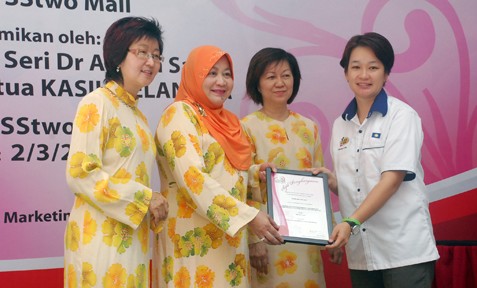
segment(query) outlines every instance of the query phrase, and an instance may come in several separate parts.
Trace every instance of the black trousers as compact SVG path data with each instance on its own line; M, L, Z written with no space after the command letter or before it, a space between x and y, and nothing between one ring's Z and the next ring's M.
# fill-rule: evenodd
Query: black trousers
M350 270L351 280L353 288L427 288L431 288L434 279L435 263L436 261L429 262L406 266L388 269L371 271L363 270Z

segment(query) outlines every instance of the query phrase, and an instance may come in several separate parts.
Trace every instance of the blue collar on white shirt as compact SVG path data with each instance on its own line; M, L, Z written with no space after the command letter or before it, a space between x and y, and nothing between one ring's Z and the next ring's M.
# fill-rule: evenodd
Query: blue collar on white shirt
M372 114L372 113L376 111L381 113L383 117L387 114L388 109L387 100L387 94L383 88L376 97L372 105L367 117L368 119ZM356 115L357 111L357 105L356 98L353 98L346 108L343 114L342 113L342 117L346 122L346 120L350 120Z

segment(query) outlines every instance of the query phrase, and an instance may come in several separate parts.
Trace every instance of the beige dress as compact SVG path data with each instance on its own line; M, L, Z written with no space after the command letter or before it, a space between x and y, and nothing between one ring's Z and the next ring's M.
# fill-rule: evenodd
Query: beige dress
M289 117L283 121L274 120L259 110L248 115L241 120L244 128L252 141L254 154L253 160L254 164L273 162L280 169L287 169L300 170L313 167L322 167L323 161L322 148L317 125L311 120L291 111ZM256 288L261 287L267 288L276 287L282 288L291 287L321 288L326 287L320 246L290 243L284 245L276 246L268 245L269 267L267 276L260 274L252 267L252 287ZM249 197L255 205L263 211L267 211L266 206L266 191L256 180L249 189ZM258 242L258 238L251 235L250 243ZM256 170L258 165L253 165L251 170Z
M250 287L250 272L246 225L257 215L258 210L246 204L246 191L248 175L246 171L238 171L230 164L218 142L209 134L201 119L189 105L182 102L175 102L164 111L156 132L156 141L161 179L161 191L167 198L169 205L169 216L164 225L164 229L153 242L153 287Z
M114 82L108 82L105 88L100 88L85 96L79 103L75 119L66 171L66 179L71 190L75 195L75 201L68 220L65 235L64 262L64 287L149 287L150 232L148 208L152 193L150 186L150 178L155 159L155 145L146 119L136 106L135 99Z

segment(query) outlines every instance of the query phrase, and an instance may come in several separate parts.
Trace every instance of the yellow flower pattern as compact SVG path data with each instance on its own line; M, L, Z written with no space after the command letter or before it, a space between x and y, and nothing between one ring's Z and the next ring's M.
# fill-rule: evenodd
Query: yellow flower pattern
M192 166L185 172L184 177L184 179L187 186L194 194L199 194L202 192L203 188L204 181L204 177L196 167Z
M96 199L100 202L108 203L115 202L119 200L119 196L118 192L110 188L107 180L102 180L97 182L94 188L95 188L94 194L95 198Z
M82 169L82 166L83 160L86 156L83 152L78 152L73 155L72 154L71 161L68 163L70 164L69 173L73 178L83 178L87 177L88 173Z
M197 267L197 269L195 279L195 287L208 288L212 288L214 287L214 283L215 273L213 270L208 267L204 265L201 265Z
M179 132L181 131L174 131L172 134L172 140L175 152L175 156L180 158L181 157L185 154L186 150L186 138Z
M142 184L146 186L149 186L150 184L149 174L148 174L146 166L144 162L141 162L137 167L135 171L135 175L136 175L135 181Z
M130 128L126 127L117 127L115 131L115 140L114 147L121 157L126 157L130 155L134 149L136 145L136 138L134 138L133 133Z
M225 233L216 226L211 223L205 226L204 229L211 240L211 247L214 249L218 248L222 243L224 234Z
M179 218L189 218L193 215L192 214L197 207L195 203L192 201L191 197L187 194L187 190L186 189L182 187L177 190L178 215Z
M121 288L126 287L127 282L127 273L125 268L120 264L114 264L112 265L111 265L104 277L102 283L103 283L103 287L114 288Z
M173 258L170 256L166 258L165 258L162 265L162 271L161 269L162 274L161 274L163 278L166 283L170 282L172 279L173 266L174 262Z
M320 288L320 286L316 281L312 280L307 280L304 287L307 288Z
M275 261L274 265L277 270L278 275L282 275L285 273L291 274L295 272L297 268L296 260L297 258L296 254L292 252L287 250L284 250L279 253L279 257L281 257L276 261Z
M93 268L91 264L87 262L83 262L82 265L82 288L90 288L95 286L97 281L97 278Z
M144 116L135 105L135 98L114 82L108 82L105 88L99 88L82 98L78 106L77 113L75 117L66 169L67 182L71 191L76 197L66 226L64 254L65 269L64 278L65 287L149 287L150 262L150 219L148 208L152 193L150 177L155 164L156 146L148 124ZM124 105L124 99L133 103L134 108Z
M139 227L138 228L138 238L140 242L142 251L145 255L148 253L149 245L149 240L150 242L149 235L150 231L146 221L143 221Z
M191 283L191 279L189 271L184 267L183 267L179 269L179 270L174 276L174 286L172 287L183 288L189 288Z
M132 228L122 223L108 217L103 223L102 227L103 237L103 241L106 245L118 248L117 249L117 252L121 254L125 252L128 247L132 244Z
M126 209L125 214L130 217L129 218L132 223L139 225L142 221L144 217L148 210L148 206L143 204L145 203L149 203L151 199L148 196L145 192L146 191L137 191L134 195L134 202L130 203L126 206Z
M106 143L106 148L109 149L114 148L114 146L116 138L115 133L117 128L120 127L121 127L121 123L119 119L120 118L114 117L108 120L109 130L108 135L108 139Z
M166 111L161 117L161 122L164 127L168 125L173 118L176 112L176 108L174 107L172 107Z
M92 218L90 213L89 211L85 211L83 226L83 244L88 244L93 238L96 234L97 226L96 220Z
M243 118L241 122L252 142L254 164L272 162L279 168L300 170L313 167L321 167L323 163L322 147L319 135L318 126L311 120L291 110L289 117L282 121L275 120L257 110ZM269 261L269 271L268 275L256 273L256 269L252 269L252 286L257 288L274 287L286 288L291 287L326 287L320 249L319 246L289 243L279 246L267 246ZM266 211L266 205L267 201L265 188L259 181L257 172L248 184L257 189L248 189L248 197L251 205L260 205L262 210Z
M75 222L69 222L67 226L65 243L66 249L73 251L77 251L79 247L80 237L80 230L78 224Z
M77 288L78 286L77 277L76 272L73 265L71 264L69 264L65 269L64 274L65 272L65 284L67 284L67 287L70 288Z
M79 109L79 110L75 120L75 124L79 129L80 132L86 133L91 131L95 128L99 121L100 115L99 115L97 107L93 104L88 104L83 106Z
M115 184L121 183L122 184L126 184L131 179L132 175L124 168L120 168L111 178L111 182Z
M169 205L169 216L165 221L165 229L154 238L153 249L153 275L160 275L153 278L153 287L251 287L247 272L251 268L245 257L248 249L246 225L257 213L256 209L246 205L248 175L247 171L238 171L230 163L226 157L223 149L208 131L201 119L187 103L175 102L165 110L157 127L155 142L158 149L158 161L160 173L161 192L166 195Z
M266 134L266 137L270 139L271 142L275 144L280 143L286 143L287 139L286 131L281 127L278 125L272 125L268 127L270 131Z
M137 133L141 141L143 151L147 151L149 150L150 142L150 137L148 133L143 129L142 129L140 125L136 125Z

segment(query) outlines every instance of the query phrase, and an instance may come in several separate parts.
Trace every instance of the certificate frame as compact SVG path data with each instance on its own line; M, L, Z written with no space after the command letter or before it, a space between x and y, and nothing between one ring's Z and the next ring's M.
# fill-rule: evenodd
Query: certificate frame
M267 207L268 213L280 227L279 233L281 234L285 242L290 242L319 245L323 246L329 244L329 238L332 232L332 211L328 185L328 178L326 174L322 173L315 175L309 171L305 171L282 169L277 169L277 172L273 172L270 168L266 168Z

